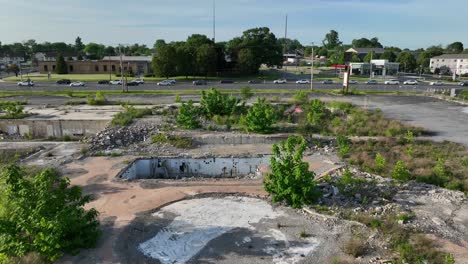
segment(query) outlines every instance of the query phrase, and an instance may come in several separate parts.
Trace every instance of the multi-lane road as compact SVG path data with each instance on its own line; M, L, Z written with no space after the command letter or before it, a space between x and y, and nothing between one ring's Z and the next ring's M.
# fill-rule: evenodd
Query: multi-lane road
M291 82L284 84L263 83L255 84L250 84L246 82L238 82L230 84L222 84L218 82L209 82L205 85L194 86L191 82L179 82L172 86L159 86L154 82L147 82L142 85L128 87L129 91L146 90L199 90L208 89L212 87L223 89L239 89L245 86L249 86L253 89L264 90L269 90L273 89L284 90L310 89L310 84L298 84ZM119 90L123 88L118 85L100 85L96 83L88 83L83 87L71 87L50 82L36 82L34 87L19 87L16 83L8 82L0 82L0 91L61 91L69 89L74 90ZM363 83L350 85L350 90L355 89L365 91L374 91L393 92L397 91L406 92L425 92L432 89L468 88L459 86L455 84L446 84L442 86L431 86L427 84L409 85L385 85L381 83L374 85L369 85ZM327 84L323 84L319 82L314 83L312 88L317 89L325 90L342 89L341 83Z

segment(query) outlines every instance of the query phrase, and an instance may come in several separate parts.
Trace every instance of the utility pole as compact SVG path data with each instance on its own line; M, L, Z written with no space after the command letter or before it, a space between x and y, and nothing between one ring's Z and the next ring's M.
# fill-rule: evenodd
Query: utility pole
M216 43L216 30L215 32L216 28L216 9L215 0L213 0L213 43Z
M312 92L313 88L313 79L314 63L314 42L310 43L312 44L312 49L311 47L312 51L311 54L312 58L311 63L311 72L310 89Z
M125 92L125 85L123 79L123 60L122 56L121 47L119 43L119 47L120 61L120 70L121 78L122 92Z
M369 63L370 65L370 73L369 74L370 78L368 79L372 79L372 65L373 53L371 50L371 59Z
M287 54L287 37L288 21L288 14L286 14L285 21L285 34L284 39L283 56L283 66L284 64L284 54ZM286 72L287 70L287 65L286 67Z

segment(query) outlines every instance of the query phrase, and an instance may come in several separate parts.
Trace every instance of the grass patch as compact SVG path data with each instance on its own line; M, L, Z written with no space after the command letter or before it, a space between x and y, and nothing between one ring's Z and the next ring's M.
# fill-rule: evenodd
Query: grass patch
M127 126L131 124L135 118L140 118L146 115L150 115L152 114L152 110L147 108L141 109L136 109L135 107L128 105L124 105L124 112L121 112L115 115L110 123L114 126Z
M153 134L152 137L152 143L155 144L164 144L166 143L171 145L177 148L183 149L187 149L192 147L193 143L191 139L189 138L177 135L170 135L159 133L157 134Z
M366 246L366 242L361 238L353 238L344 243L343 247L343 251L348 254L356 258L364 255L367 248Z

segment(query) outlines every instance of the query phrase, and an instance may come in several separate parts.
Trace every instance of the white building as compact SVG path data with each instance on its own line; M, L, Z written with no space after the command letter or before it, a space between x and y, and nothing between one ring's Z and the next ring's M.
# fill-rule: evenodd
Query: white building
M25 58L23 55L15 54L1 54L0 57L0 64L5 65L9 65L14 64L18 65L21 63L25 62Z
M350 63L351 70L351 74L354 75L369 75L371 70L373 75L379 75L384 76L396 74L399 70L399 63L394 63L390 62L387 60L371 60L371 62L369 63Z
M437 70L435 69L440 69L442 67L447 67L451 72L452 73L459 75L468 74L468 54L443 54L445 55L438 56L431 58L430 63L430 69L433 74Z

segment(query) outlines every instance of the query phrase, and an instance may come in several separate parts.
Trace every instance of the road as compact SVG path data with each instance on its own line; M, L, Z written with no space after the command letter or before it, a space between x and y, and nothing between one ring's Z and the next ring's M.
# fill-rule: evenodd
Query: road
M156 82L148 82L142 85L127 88L131 91L134 90L192 90L197 89L201 90L208 89L212 87L216 87L222 89L239 89L245 86L249 86L253 89L277 89L286 90L309 89L311 84L298 84L291 82L284 84L263 83L257 84L250 84L246 82L238 82L231 84L221 84L218 82L210 82L206 85L195 86L189 82L179 82L173 86L157 86ZM116 85L101 85L94 83L88 83L83 87L71 87L48 82L37 82L34 87L18 87L16 83L8 82L0 82L0 91L52 91L75 90L120 90L122 86ZM443 86L431 86L426 84L412 85L385 85L381 83L380 84L374 85L360 84L350 85L350 90L355 89L363 91L371 91L394 92L398 91L403 92L425 92L431 89L439 89L462 88L468 89L468 87L463 87L452 84L447 84ZM327 90L341 89L342 85L338 83L330 84L323 84L319 82L314 82L313 88Z

